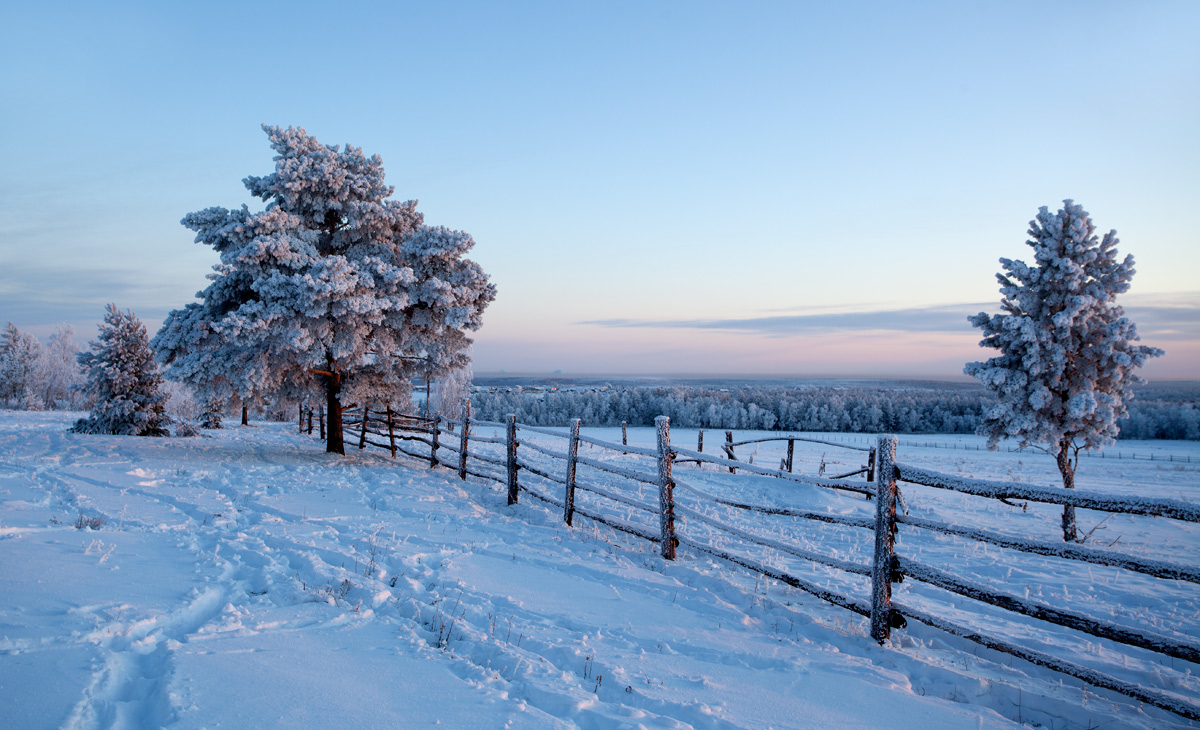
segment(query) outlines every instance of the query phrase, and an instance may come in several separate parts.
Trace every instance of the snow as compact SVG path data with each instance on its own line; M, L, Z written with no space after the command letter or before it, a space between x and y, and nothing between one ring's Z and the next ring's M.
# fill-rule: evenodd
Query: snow
M503 486L372 449L337 457L290 424L263 423L204 433L208 437L148 439L66 433L76 414L0 412L0 699L7 728L433 727L474 728L1007 728L1023 723L1058 728L1194 728L1177 716L918 625L897 631L883 647L868 638L865 618L681 545L677 561L663 561L656 545L577 516L573 529L562 524L561 512L529 498L509 507ZM1094 571L1096 589L1163 631L1194 637L1200 632L1200 595L1195 584L1178 581L1153 594L1147 576L1111 578L1115 569L1070 563L1071 571ZM675 477L739 501L791 500L786 506L854 516L874 511L861 497L751 474L733 475L677 464ZM1200 501L1200 463L1086 460L1078 474L1082 489ZM1053 458L1030 454L911 447L902 437L898 458L932 470L1021 483L1053 484ZM900 506L921 517L985 515L976 527L1037 537L1055 534L1054 514L932 489L905 491ZM1077 576L1048 562L1007 566L996 548L959 549L959 567L998 591L1015 568L1015 582L1046 585L1043 602L1067 592L1090 612L1095 598ZM1153 518L1121 517L1096 531L1155 558L1197 565L1200 553L1198 534ZM1193 698L1200 689L1186 661L1150 668L1140 655L1127 660L1124 678ZM819 458L832 474L857 465L863 454L822 446L796 452L796 470L815 475ZM1038 650L1077 651L1021 617L991 620L1012 640L1034 637ZM901 524L897 547L934 564L949 545ZM788 526L775 539L803 550L823 539ZM1111 672L1113 649L1095 640L1096 653L1084 662ZM779 463L770 443L738 452L763 464ZM843 560L869 555L869 547L833 537ZM629 429L631 446L653 448L654 429ZM588 429L589 439L620 442L619 429ZM684 516L679 528L700 543L710 539ZM896 594L931 606L905 582ZM677 429L672 440L695 444L695 432ZM869 531L821 524L864 540ZM580 466L581 487L602 473ZM1177 453L1197 456L1196 444L1170 445ZM604 451L587 448L589 459L609 461ZM1081 509L1081 527L1092 527L1092 512ZM758 561L773 567L782 558L770 553ZM75 527L81 516L98 529Z

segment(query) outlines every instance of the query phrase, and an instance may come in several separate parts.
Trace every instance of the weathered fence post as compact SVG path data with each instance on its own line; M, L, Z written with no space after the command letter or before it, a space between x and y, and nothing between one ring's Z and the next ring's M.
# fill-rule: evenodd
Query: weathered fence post
M459 462L459 475L462 480L466 481L467 471L468 445L470 414L469 402L464 403L464 413L461 432Z
M896 436L880 436L876 451L876 497L875 543L872 573L872 598L870 622L871 637L881 644L889 637L892 624L891 594L894 554L896 494L896 470L895 466L897 443Z
M326 438L326 433L325 418L324 405L320 404L318 408L320 438L323 442Z
M362 417L362 425L360 434L359 445L360 450L365 448L369 413L368 405L364 402Z
M435 469L439 464L437 457L437 451L439 444L440 418L440 414L435 414L432 422L431 435L432 435L431 444L430 467Z
M871 447L869 452L866 478L868 482L875 482L875 471L876 467L875 462L877 452L876 447Z
M623 420L621 424L622 440L622 445L627 445L627 422Z
M700 429L698 432L697 451L703 453L703 446L704 430Z
M567 525L572 527L574 510L574 500L576 481L576 465L581 419L573 419L570 423L570 434L567 455L564 503L564 519Z
M677 540L675 535L673 493L672 462L674 455L670 443L669 417L659 415L655 420L657 437L660 510L661 556L668 560L675 560Z
M794 438L788 438L786 462L787 472L791 473L793 472Z
M518 443L516 437L516 416L508 413L507 418L506 438L508 498L509 505L518 503L519 490L518 479L517 449Z
M734 448L731 444L733 443L733 433L730 429L725 432L726 440L726 445L723 447L728 459L733 460L737 460L734 452ZM736 468L732 466L729 467L729 473L734 474L736 473Z
M386 408L386 413L390 446L391 455L392 459L396 458L396 446L394 430L394 421L392 409L389 402Z

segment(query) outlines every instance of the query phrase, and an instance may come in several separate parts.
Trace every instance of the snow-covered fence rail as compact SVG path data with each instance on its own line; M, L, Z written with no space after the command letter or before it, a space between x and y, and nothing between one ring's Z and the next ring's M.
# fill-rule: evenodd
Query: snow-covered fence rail
M402 446L403 442L418 442L433 447L432 433L436 432L435 419L425 418L394 413L389 405L383 411L375 410L365 407L355 411L348 410L344 413L342 422L343 434L355 439L360 450L368 445L389 450L394 459L399 452L418 458L423 458L418 453ZM369 435L387 440L387 444L367 437Z
M510 416L503 422L398 416L389 409L347 413L344 429L363 446L376 446L456 469L460 477L477 476L505 486L510 505L525 494L560 511L565 523L573 526L575 514L657 544L664 559L675 559L678 546L723 560L789 585L868 618L872 637L882 642L910 619L1187 717L1200 720L1200 707L1173 693L1148 688L1052 652L1017 643L988 622L963 621L957 603L952 611L932 605L923 585L1062 630L1064 639L1081 634L1174 660L1200 664L1200 642L1186 636L1123 623L1014 594L981 581L930 564L912 552L896 549L897 529L973 542L1055 561L1055 571L1065 571L1072 564L1105 566L1158 580L1200 584L1200 567L1103 548L1006 534L983 526L952 524L896 509L904 501L900 489L918 487L994 499L1012 499L1200 523L1200 506L1178 500L1119 497L1083 490L1064 490L947 475L896 462L897 438L880 437L874 448L847 447L870 455L867 465L843 477L869 476L871 481L793 474L791 458L783 458L778 470L735 459L735 447L770 441L809 442L841 447L848 445L794 435L737 442L727 436L721 457L671 444L668 418L657 421L655 449L613 442L581 434L578 418L565 429L525 426ZM705 471L678 472L672 468L676 460L770 477L799 485L852 492L872 499L873 516L763 504L698 484ZM787 526L801 523L843 532L842 540L865 547L855 556L840 555L826 546L805 547L794 542ZM893 585L911 578L893 598ZM439 452L453 454L450 462L439 459ZM405 447L423 443L425 452Z
M793 472L795 443L814 443L857 451L872 453L873 449L853 446L845 443L829 440L791 434L743 440L735 442L733 438L733 430L726 430L726 441L722 446L729 460L736 460L735 447L747 445L775 442L787 442L786 455L782 458L780 471ZM860 470L834 477L834 480L868 472L869 466L865 466ZM702 432L697 451L702 451ZM730 472L734 474L737 467L729 465Z
M1119 497L1078 489L1071 490L1051 489L1022 483L972 479L939 473L904 464L896 464L897 473L900 480L920 485L997 499L1009 499L1013 498L1058 505L1070 505L1107 512L1168 517L1194 523L1200 522L1200 505L1179 500L1132 497Z
M1094 450L1084 450L1078 454L1082 458L1117 460L1137 460L1172 463L1192 463L1191 454L1159 453L1141 453L1119 449L1115 450L1111 449ZM908 446L949 450L972 451L989 451L987 445L982 443L917 441L909 437L902 445ZM1033 447L1003 446L1000 450L1010 453L1031 453L1036 451ZM1123 441L1117 443L1129 443Z
M798 475L783 468L774 469L682 448L671 443L668 418L659 418L656 428L656 449L630 445L626 433L619 444L580 434L580 420L573 420L566 430L522 425L510 416L506 422L446 421L448 425L473 435L478 428L504 429L505 437L469 436L464 464L479 460L499 467L498 458L482 455L489 447L494 454L504 447L506 476L480 471L479 475L507 485L510 504L525 494L561 510L565 522L570 525L577 514L610 527L657 543L664 558L674 559L677 546L682 545L768 576L869 617L871 611L869 602L786 567L768 565L754 554L773 551L789 556L800 568L813 564L861 578L870 577L870 565L837 558L830 553L796 548L771 537L777 530L767 523L772 519L821 523L854 530L874 529L874 520L809 510L787 509L719 496L681 479L672 467L676 459L778 478L789 482L874 496L874 490L868 483ZM730 540L737 542L740 550L721 544ZM677 522L690 526L681 534ZM866 453L871 450L850 447L852 451ZM817 441L794 436L795 441ZM580 453L581 447L597 453ZM459 474L477 473L469 468Z
M1157 630L1146 626L1131 626L1046 602L1022 596L938 568L910 554L891 553L890 560L893 579L900 582L905 577L985 606L1002 609L1001 614L1018 615L1070 630L1063 637L1085 634L1109 642L1115 647L1122 645L1200 665L1200 642L1182 634ZM1177 500L1108 495L1093 491L1052 489L1013 482L990 481L943 474L905 464L895 464L890 471L894 479L910 485L993 499L1018 499L1053 505L1069 505L1113 514L1155 517L1189 523L1200 523L1200 505ZM1059 561L1056 571L1068 571L1069 562L1106 566L1164 581L1200 584L1200 567L1072 543L1058 543L971 526L956 525L902 513L895 516L893 524L912 528L916 531L1000 547L1012 553L1050 557ZM904 624L903 618L912 619L979 644L1073 676L1094 685L1119 692L1193 720L1200 719L1200 707L1175 694L1155 691L1088 666L1023 645L983 628L989 624L980 611L980 626L965 626L925 607L914 585L900 601L886 601L900 618L889 623L893 626ZM916 544L922 544L921 535L915 534Z
M1117 449L1085 450L1079 453L1080 458L1108 460L1135 460L1172 463L1193 463L1190 453L1134 452L1118 445L1130 443L1119 440ZM989 450L985 443L962 440L958 441L937 441L928 439L918 434L901 437L899 441L899 448L914 447L966 451L984 452ZM810 441L831 445L848 447L856 443L871 444L878 437L845 433L831 433L828 439L822 439L794 437L796 441ZM1008 453L1033 453L1037 450L1033 447L1005 446L1001 445L998 450ZM771 438L766 440L786 440L790 437L786 435ZM757 439L733 444L735 446L757 442Z

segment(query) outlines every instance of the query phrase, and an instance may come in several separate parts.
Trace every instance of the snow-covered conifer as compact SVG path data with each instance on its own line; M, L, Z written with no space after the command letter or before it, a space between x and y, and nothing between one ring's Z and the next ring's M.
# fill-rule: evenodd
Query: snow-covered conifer
M277 155L272 175L245 178L245 187L268 204L262 212L213 208L187 215L182 222L197 233L196 241L212 246L222 258L200 300L170 314L153 343L170 376L193 384L204 398L219 385L245 397L269 397L303 402L323 393L329 417L327 451L342 453L341 411L343 399L408 406L409 378L430 368L434 375L463 365L470 331L480 327L482 310L494 299L495 290L479 266L463 257L474 243L468 234L425 226L414 201L394 202L379 156L366 157L360 148L323 145L300 128L263 126Z
M226 403L224 400L218 397L211 397L201 402L201 411L199 419L201 427L205 429L222 429L222 419Z
M165 412L167 395L160 390L161 380L145 327L132 312L119 310L115 304L109 304L98 337L90 343L90 351L78 355L79 362L87 371L87 390L96 399L89 416L76 422L73 430L82 433L157 436L168 435L169 418Z
M997 395L999 401L987 410L978 430L994 449L1001 438L1019 438L1022 445L1034 445L1055 456L1065 488L1072 489L1080 449L1098 449L1111 444L1118 434L1117 420L1125 415L1133 384L1142 382L1133 372L1149 358L1163 354L1158 348L1140 345L1136 327L1115 302L1116 295L1127 291L1135 271L1131 254L1118 262L1116 231L1098 237L1089 214L1069 199L1056 214L1042 206L1029 231L1035 264L1000 258L1005 273L999 273L1002 312L994 315L980 313L968 319L984 333L980 346L999 350L1001 354L986 361L968 363L963 370ZM1073 506L1065 506L1062 523L1065 541L1078 538Z

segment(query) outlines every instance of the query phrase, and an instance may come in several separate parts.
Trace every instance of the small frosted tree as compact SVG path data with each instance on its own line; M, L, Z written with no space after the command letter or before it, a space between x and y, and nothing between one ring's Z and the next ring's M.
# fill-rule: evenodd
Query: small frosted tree
M209 397L202 400L200 406L200 424L203 429L222 429L222 419L225 407L225 401L219 397Z
M1030 225L1028 245L1034 250L1034 266L1019 260L999 259L1005 273L999 273L1002 312L994 315L980 313L968 319L984 333L979 346L999 350L1001 354L986 361L968 363L963 370L997 395L999 401L987 410L977 432L988 437L989 448L995 449L1000 439L1019 438L1022 446L1032 445L1055 456L1065 489L1072 489L1080 449L1099 449L1111 444L1119 433L1117 423L1126 413L1132 385L1143 381L1133 372L1149 358L1163 354L1158 348L1140 345L1136 327L1115 302L1116 295L1127 291L1135 271L1131 254L1118 262L1116 231L1097 237L1089 213L1068 199L1056 214L1043 207ZM1061 519L1065 541L1077 540L1074 506L1066 505Z
M431 416L436 414L453 419L461 419L465 414L465 402L470 398L473 373L471 366L468 362L463 366L450 371L439 378L434 382L428 405L428 412Z
M72 430L81 433L156 436L168 436L170 420L165 411L167 396L160 388L161 380L145 327L132 312L119 310L115 304L109 304L98 337L90 343L90 351L78 355L78 361L87 371L87 389L96 400L88 417L78 420Z
M465 333L480 328L483 311L496 295L481 267L464 257L475 243L469 234L425 225L414 201L390 201L393 189L385 184L381 158L365 156L360 148L323 145L300 128L263 126L277 155L273 174L243 180L249 192L267 203L262 212L211 208L185 216L183 224L197 233L196 242L211 245L222 258L200 300L171 313L153 344L170 377L194 384L204 398L223 386L242 396L304 402L323 395L329 420L327 451L344 454L341 420L343 398L361 405L382 401L408 408L411 378L428 370L434 376L464 364L470 340Z
M78 363L79 347L75 344L75 330L70 324L60 324L46 346L42 348L41 355L38 360L34 378L37 393L48 408L55 408L61 406L72 409L82 407L82 397L81 390L84 383L83 373Z
M41 352L40 342L31 335L23 333L12 322L8 322L0 336L0 399L6 403L25 410L41 410L43 400L37 395L35 380L37 365Z

